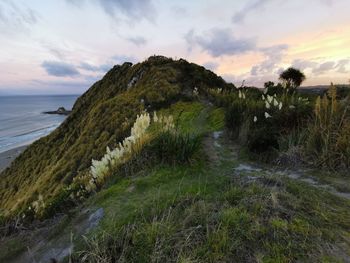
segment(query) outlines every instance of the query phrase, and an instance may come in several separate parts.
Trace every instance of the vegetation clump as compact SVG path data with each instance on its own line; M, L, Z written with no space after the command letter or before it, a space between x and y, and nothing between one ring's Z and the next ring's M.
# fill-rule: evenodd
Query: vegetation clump
M272 82L266 82L264 90L260 91L246 87L223 91L221 89L211 90L209 94L216 104L225 107L226 125L231 132L232 136L248 149L250 156L266 161L275 161L282 164L288 164L289 162L293 165L307 163L316 166L323 166L334 169L348 169L350 164L349 145L349 113L348 108L349 96L344 96L343 89L340 96L337 92L336 86L332 84L327 93L317 98L298 93L297 88L305 79L305 75L297 69L289 68L280 74L281 83L276 85ZM268 155L261 153L269 153Z
M295 91L295 89L299 87L306 78L304 74L299 70L292 67L290 67L281 73L279 78L284 84L287 89L292 89L290 90Z
M211 95L216 103L225 107L226 125L232 133L233 137L239 140L241 144L247 147L250 152L260 154L265 152L276 153L284 147L281 142L283 138L304 127L308 121L312 113L312 106L308 98L303 97L293 90L294 86L287 85L283 86L284 91L276 93L272 93L270 89L274 89L273 83L268 83L263 91L259 91L249 88L241 87L238 91L234 90L223 92L212 92ZM273 161L274 155L270 155L269 161Z
M333 168L350 168L350 123L349 98L347 98L342 101L338 101L337 96L337 88L332 84L327 94L322 97L318 97L315 103L314 110L314 119L308 128L307 146L307 150L310 155L310 157L315 164L322 166L327 166Z

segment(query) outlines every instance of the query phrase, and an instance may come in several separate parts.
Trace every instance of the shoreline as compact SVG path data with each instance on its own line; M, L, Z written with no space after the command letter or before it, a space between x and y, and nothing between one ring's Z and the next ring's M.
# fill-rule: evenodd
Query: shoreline
M13 160L29 146L29 144L24 145L14 148L3 152L0 152L0 173L8 167L10 167L9 166Z

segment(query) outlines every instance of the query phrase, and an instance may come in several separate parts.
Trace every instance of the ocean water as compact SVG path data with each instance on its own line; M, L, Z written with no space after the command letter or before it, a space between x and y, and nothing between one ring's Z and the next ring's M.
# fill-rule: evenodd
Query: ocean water
M41 112L55 110L59 107L63 106L69 111L78 97L78 95L63 95L47 96L42 95L40 96L0 96L0 152L2 152L24 145L28 144L48 134L60 125L67 116L59 115L44 114Z

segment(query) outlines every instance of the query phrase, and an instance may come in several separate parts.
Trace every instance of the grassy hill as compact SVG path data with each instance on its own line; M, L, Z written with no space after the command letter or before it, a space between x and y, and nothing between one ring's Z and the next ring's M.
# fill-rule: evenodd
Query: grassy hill
M335 88L321 98L307 97L284 90L262 91L252 88L237 89L203 67L181 60L175 61L162 57L152 57L144 62L134 65L127 63L110 70L102 80L94 84L75 104L72 113L60 127L48 136L34 143L1 176L1 207L11 216L18 214L24 218L10 221L9 227L0 227L1 233L9 229L0 239L0 262L47 262L52 259L67 262L350 262L350 181L348 176L350 127L347 98L338 99ZM135 143L133 154L115 166L111 165L109 148L125 149L117 144L126 138ZM92 159L103 161L104 156L108 156L103 172L94 177L90 169ZM39 198L44 204L44 214L30 214L28 208ZM146 129L138 139L133 138L138 120ZM170 129L164 129L165 123L158 120L171 117ZM85 191L86 181L96 187L90 192ZM79 199L70 197L82 192ZM101 174L108 179L98 181ZM152 111L157 111L157 122ZM138 116L144 110L150 113Z
M143 110L153 111L166 107L177 101L190 99L194 86L204 90L210 87L225 88L229 86L221 79L211 72L197 65L189 63L183 60L175 61L162 57L151 57L147 61L134 65L127 63L113 67L101 80L97 82L84 94L77 100L70 115L59 128L49 135L35 142L12 163L11 167L0 174L0 202L1 212L6 215L26 209L30 203L38 199L39 194L46 200L55 199L60 193L64 187L70 185L74 178L83 173L87 172L91 165L91 160L101 158L106 150L106 146L113 147L127 135L137 115Z
M202 146L193 157L191 162L174 164L160 163L147 166L128 177L121 177L116 171L113 181L109 182L100 192L86 200L84 204L68 214L46 222L41 226L4 239L0 244L0 261L13 262L25 262L29 259L45 262L53 258L63 262L147 262L348 262L350 245L349 241L350 221L350 200L341 196L350 190L343 187L350 184L348 179L319 171L287 170L249 161L241 151L239 146L224 132L224 110L206 103L192 102L178 102L161 112L178 116L178 124L181 131L202 135ZM336 187L341 193L321 186L327 182L328 187ZM300 172L300 179L295 174Z

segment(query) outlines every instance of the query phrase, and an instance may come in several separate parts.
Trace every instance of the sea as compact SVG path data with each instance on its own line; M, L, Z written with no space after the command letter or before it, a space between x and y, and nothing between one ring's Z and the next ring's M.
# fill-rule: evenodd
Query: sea
M42 112L56 110L60 107L64 107L68 110L72 109L75 102L79 95L31 95L29 96L0 96L0 153L9 150L25 145L29 144L42 137L47 135L59 126L67 116L51 114L45 114Z

